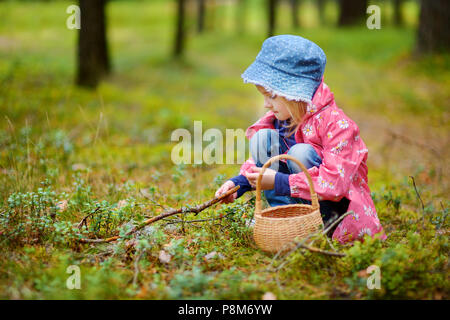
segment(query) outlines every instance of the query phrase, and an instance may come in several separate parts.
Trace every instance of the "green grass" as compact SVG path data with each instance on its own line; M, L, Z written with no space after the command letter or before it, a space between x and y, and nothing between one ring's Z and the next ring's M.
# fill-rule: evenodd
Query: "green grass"
M260 299L265 292L272 291L279 299L370 298L448 298L448 181L446 169L450 91L449 54L416 58L413 54L417 9L413 2L407 2L405 9L406 27L393 28L386 15L381 31L362 28L334 29L336 13L332 3L327 6L325 27L318 24L315 9L309 1L301 7L301 29L292 30L286 6L280 10L281 21L277 33L292 33L304 36L318 43L327 55L326 81L334 93L338 105L357 122L369 150L369 183L380 219L389 236L387 242L369 241L351 248L338 247L349 256L340 259L299 251L287 257L275 258L258 250L245 223L252 216L253 204L250 195L229 206L213 207L190 219L226 216L222 219L196 224L154 225L150 235L140 235L138 245L122 241L116 244L92 246L78 244L72 227L86 215L100 208L88 221L87 236L110 236L130 220L139 221L162 211L154 202L173 208L204 202L209 199L223 180L237 173L239 165L177 167L170 162L170 133L177 128L193 129L193 120L203 120L203 128L246 128L263 113L262 100L255 88L243 84L239 74L253 61L265 37L264 13L253 0L245 32L236 32L232 7L220 7L216 12L219 24L202 35L194 34L194 19L187 20L190 29L185 58L175 62L170 56L173 33L174 9L172 1L113 1L108 6L109 30L113 74L93 92L73 86L76 61L76 32L65 27L67 1L48 2L0 2L0 299L141 299L205 298L216 299ZM380 265L382 274L382 290L369 291L360 272L372 264ZM66 267L75 264L81 267L81 290L68 290ZM173 256L166 266L157 259L162 248ZM425 207L423 211L409 177L413 175ZM220 252L225 258L205 261L204 256L213 251ZM55 206L61 200L68 200L67 210L58 211ZM404 136L403 140L388 135L390 129ZM325 239L317 239L315 245L327 249ZM138 276L134 282L135 264L140 253ZM283 262L288 262L281 270L273 271ZM125 208L118 205L121 200L127 200Z

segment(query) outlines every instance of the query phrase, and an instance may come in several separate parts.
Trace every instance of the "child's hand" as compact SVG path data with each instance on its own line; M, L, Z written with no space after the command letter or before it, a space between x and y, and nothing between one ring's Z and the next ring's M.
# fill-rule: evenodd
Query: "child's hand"
M275 179L276 171L268 168L269 169L266 169L263 175L261 182L261 190L270 190L274 188ZM247 172L245 175L248 180L250 184L253 188L256 188L256 184L259 174L259 172L263 169L258 167L253 167L248 171L252 171L251 172Z
M228 180L216 191L215 196L217 197L231 189L236 186L235 185L233 181L229 180ZM221 200L220 203L232 203L237 197L237 192L236 192Z

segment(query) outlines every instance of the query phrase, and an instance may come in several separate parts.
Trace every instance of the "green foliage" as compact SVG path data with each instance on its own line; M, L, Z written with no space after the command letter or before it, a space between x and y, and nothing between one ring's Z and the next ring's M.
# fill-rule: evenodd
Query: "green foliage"
M170 299L180 299L182 298L191 299L196 297L201 298L206 298L201 296L201 295L205 290L212 279L212 277L207 275L203 273L201 269L194 267L194 269L182 273L176 274L172 279L169 284L168 291Z

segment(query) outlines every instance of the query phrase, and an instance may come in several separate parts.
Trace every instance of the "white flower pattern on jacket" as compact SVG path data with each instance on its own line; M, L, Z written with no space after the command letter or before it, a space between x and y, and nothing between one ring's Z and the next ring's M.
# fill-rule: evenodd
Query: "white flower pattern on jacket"
M347 129L349 126L348 121L346 119L342 119L338 121L337 122L337 123L341 129Z

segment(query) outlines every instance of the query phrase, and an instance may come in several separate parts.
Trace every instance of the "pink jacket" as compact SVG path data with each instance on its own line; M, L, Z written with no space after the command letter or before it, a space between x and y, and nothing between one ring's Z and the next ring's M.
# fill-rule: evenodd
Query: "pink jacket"
M313 167L308 170L314 184L314 188L318 195L319 200L327 200L338 201L344 197L350 200L348 211L352 211L355 213L344 218L333 233L333 238L342 243L351 242L362 239L366 233L370 236L380 233L382 240L387 239L385 234L378 218L370 192L367 175L368 171L367 165L368 149L359 135L359 128L335 103L333 94L328 87L322 80L309 106L304 120L295 134L296 143L307 143L311 145L322 159L322 164L318 167ZM298 197L311 200L307 179L302 171L301 173L289 175L289 183L292 197ZM271 110L246 130L246 135L249 140L261 128L274 128L275 116ZM256 165L250 158L242 166L239 173L243 174L251 167Z

